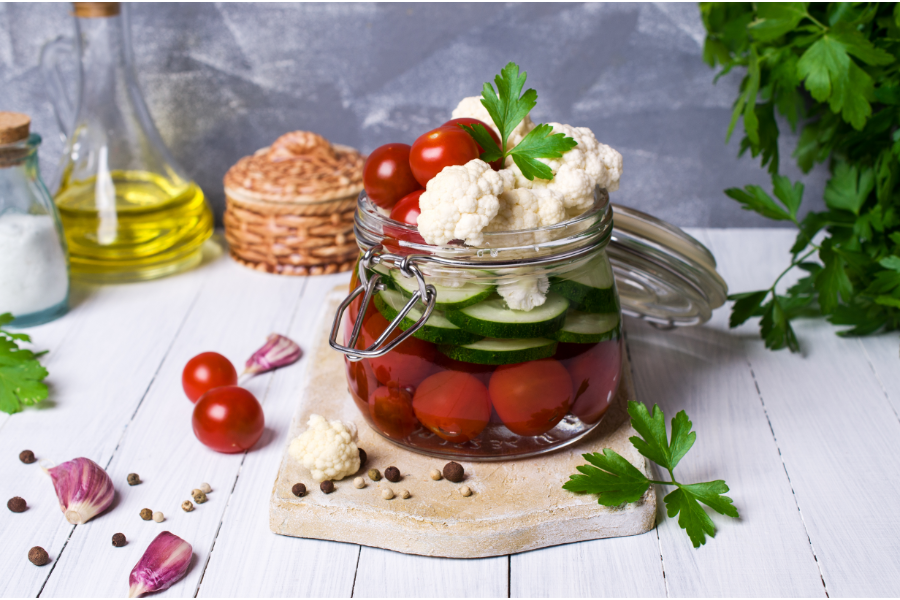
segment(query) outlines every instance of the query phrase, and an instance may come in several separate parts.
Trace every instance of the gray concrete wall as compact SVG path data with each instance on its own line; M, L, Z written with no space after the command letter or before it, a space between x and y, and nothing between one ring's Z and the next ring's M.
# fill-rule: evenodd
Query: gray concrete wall
M160 133L184 168L203 187L220 217L223 206L222 176L234 161L293 129L309 129L365 152L391 141L411 143L418 135L445 121L461 97L475 95L511 59L522 66L540 97L532 116L536 122L557 121L591 128L602 142L612 145L624 155L625 167L621 188L612 198L683 226L758 226L772 223L745 211L722 193L723 188L753 183L767 185L767 176L751 157L736 158L740 134L726 147L724 138L742 72L731 74L713 84L714 72L700 60L704 33L696 3L678 4L290 4L138 4L131 9L135 59L141 86ZM38 63L42 44L73 29L69 4L0 4L0 109L28 112L45 140L41 156L46 179L53 180L62 145ZM826 172L820 169L807 178L807 205L820 206ZM785 132L782 151L786 163L797 139ZM793 164L782 172L799 177Z

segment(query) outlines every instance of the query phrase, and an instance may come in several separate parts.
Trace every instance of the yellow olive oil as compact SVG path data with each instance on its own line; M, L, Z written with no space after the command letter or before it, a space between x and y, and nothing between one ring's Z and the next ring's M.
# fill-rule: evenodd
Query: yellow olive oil
M157 174L139 171L113 171L82 181L64 180L55 198L61 217L69 252L72 274L82 279L101 282L122 282L157 278L187 269L199 263L202 244L212 235L213 219L201 189L191 181L175 186L168 179Z

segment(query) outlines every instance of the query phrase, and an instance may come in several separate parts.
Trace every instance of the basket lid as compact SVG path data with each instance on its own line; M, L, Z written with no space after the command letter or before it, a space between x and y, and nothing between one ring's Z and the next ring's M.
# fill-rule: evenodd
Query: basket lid
M677 227L637 210L613 204L614 229L607 250L614 272L623 313L643 319L660 328L700 324L708 321L714 309L723 305L727 298L727 284L717 272L715 258L704 245Z

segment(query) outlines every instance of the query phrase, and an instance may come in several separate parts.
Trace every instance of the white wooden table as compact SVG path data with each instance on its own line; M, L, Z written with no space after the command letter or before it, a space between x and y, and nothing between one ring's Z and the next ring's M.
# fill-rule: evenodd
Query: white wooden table
M897 334L861 339L842 339L824 322L806 322L796 328L805 354L766 351L757 335L755 322L731 332L727 327L728 309L720 309L706 326L663 333L632 319L626 326L639 400L659 403L670 416L685 408L698 432L697 444L678 468L681 481L727 480L741 520L713 516L719 534L702 548L693 550L685 533L661 511L659 527L641 536L578 543L504 557L476 560L447 560L404 555L368 547L276 536L268 528L268 500L304 375L304 363L253 379L247 386L264 404L267 428L260 443L248 454L220 455L203 447L191 434L191 405L182 392L179 374L188 359L201 351L218 350L238 365L273 331L283 332L309 348L325 292L349 277L283 278L251 272L220 256L190 273L142 284L75 289L70 315L30 331L38 348L45 350L52 399L39 409L0 418L0 497L24 496L31 509L19 515L0 509L0 593L6 596L125 596L129 572L153 536L167 528L194 545L194 561L188 574L165 596L860 596L900 596L900 360ZM786 263L793 234L783 230L702 230L691 232L712 249L733 293L766 286ZM35 465L24 465L16 458L24 448L57 463L83 455L108 468L119 493L113 510L83 526L70 526L59 511L49 478ZM214 487L207 503L187 514L178 505L204 480ZM26 560L29 547L45 547L54 563L38 569ZM167 513L164 524L142 521L137 514L144 506ZM116 531L126 534L130 544L115 549L109 540ZM145 483L131 488L124 481L129 472L138 472Z

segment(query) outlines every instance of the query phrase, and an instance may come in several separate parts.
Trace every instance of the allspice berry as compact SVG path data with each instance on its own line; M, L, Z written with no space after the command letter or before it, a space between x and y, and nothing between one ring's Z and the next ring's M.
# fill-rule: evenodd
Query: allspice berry
M36 458L34 454L31 450L24 450L19 454L19 458L21 462L27 464L31 464L35 462Z
M194 506L192 502L190 500L186 500L182 503L181 508L186 512L190 512L194 510Z
M373 481L377 481L381 480L382 476L378 469L373 468L368 471L368 477Z
M302 483L297 483L292 486L291 492L296 496L300 497L305 495L307 491L306 486Z
M122 547L126 545L127 541L125 535L121 533L115 533L112 537L112 545L115 547Z
M384 473L384 477L389 481L394 483L399 482L401 478L401 474L398 468L391 466L386 469Z
M320 483L320 487L321 491L326 494L330 494L330 493L334 492L335 488L334 484L332 480L326 480Z
M150 509L146 508L143 508L140 512L140 516L143 520L148 521L152 519L153 513Z
M363 449L359 449L360 468L361 470L366 463L367 461L367 454Z
M27 502L22 498L17 496L12 498L8 501L7 506L10 511L14 513L21 513L27 510Z
M37 566L44 566L50 562L50 558L47 552L41 547L36 546L30 549L28 553L28 560Z
M451 461L444 466L443 471L443 477L452 482L457 483L462 481L464 477L464 468L459 463Z
M139 475L135 473L131 473L127 475L127 481L128 485L132 486L140 484L141 482Z

